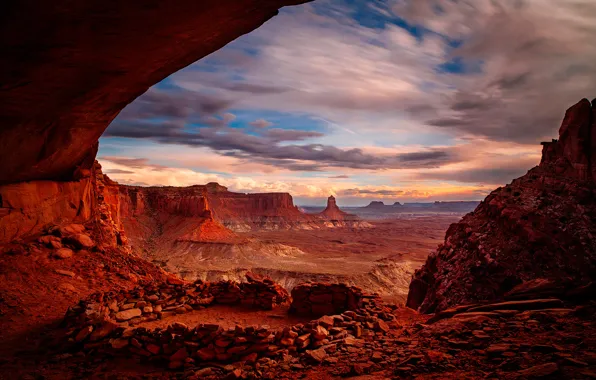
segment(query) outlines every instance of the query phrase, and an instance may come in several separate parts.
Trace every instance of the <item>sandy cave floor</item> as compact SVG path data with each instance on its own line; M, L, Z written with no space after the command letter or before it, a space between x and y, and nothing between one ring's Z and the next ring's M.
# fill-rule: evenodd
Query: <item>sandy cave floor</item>
M206 308L174 316L161 320L149 321L134 326L137 327L144 327L148 329L165 328L173 322L179 322L191 327L201 324L217 324L225 328L230 328L239 325L244 327L249 326L257 326L266 325L273 329L283 328L297 324L309 322L313 318L297 316L288 313L289 305L282 305L271 310L257 310L248 308L244 308L237 305L212 305Z

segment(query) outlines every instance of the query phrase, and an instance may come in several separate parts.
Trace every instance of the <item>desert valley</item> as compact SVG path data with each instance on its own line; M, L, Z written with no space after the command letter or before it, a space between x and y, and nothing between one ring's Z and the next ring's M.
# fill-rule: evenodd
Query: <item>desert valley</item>
M0 44L8 53L0 62L0 180L0 379L49 379L596 379L596 100L579 99L568 81L562 97L540 95L539 119L521 103L522 115L512 105L510 90L523 91L535 73L511 76L525 58L545 55L557 66L559 56L581 57L559 35L525 41L529 23L573 11L589 16L590 6L571 8L549 2L542 14L526 3L497 9L485 22L469 15L492 9L456 2L422 2L405 9L384 2L364 3L351 13L351 2L326 2L295 12L278 10L307 0L130 2L57 0L53 2L23 2L9 6L0 31ZM200 60L210 66L177 73L201 80L183 88L167 76ZM263 34L229 47L229 43L272 19L282 20ZM319 76L289 83L301 51L305 72L315 67ZM287 64L288 75L274 78L275 86L258 76ZM587 73L589 65L573 62L560 78ZM410 83L426 61L432 61L423 83ZM508 72L499 81L477 79L497 68ZM463 38L459 34L477 28L480 20L483 39ZM559 132L540 144L533 142L551 132L554 114ZM339 89L333 96L317 87L328 80ZM496 65L485 46L510 59ZM437 99L457 99L444 114ZM345 59L356 35L361 51ZM434 20L455 14L464 18L451 17L452 29ZM579 25L578 41L590 24L568 16ZM254 110L255 104L280 107L283 111ZM564 100L575 99L568 109L552 110ZM331 65L323 53L338 48ZM587 75L573 84L586 91ZM294 42L288 55L281 35ZM391 84L385 69L403 79ZM208 55L220 49L225 53L220 61ZM217 71L233 62L228 77ZM449 61L435 62L437 48ZM392 129L410 125L408 136ZM481 81L484 90L464 92ZM297 107L305 99L312 115ZM413 115L434 117L418 124ZM565 54L548 50L563 45ZM227 90L235 96L217 100ZM154 162L138 154L154 154ZM390 113L401 105L404 113Z

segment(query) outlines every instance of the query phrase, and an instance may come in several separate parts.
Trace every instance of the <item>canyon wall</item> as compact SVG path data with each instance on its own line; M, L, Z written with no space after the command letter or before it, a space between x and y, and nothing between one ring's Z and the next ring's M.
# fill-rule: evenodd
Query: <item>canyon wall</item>
M83 223L90 219L95 205L95 192L92 177L88 177L75 181L66 182L46 181L34 181L0 186L0 244L9 242L13 240L37 234L50 224L59 224L63 222L74 222Z
M544 144L541 164L510 184L495 190L472 212L448 229L444 243L429 256L424 266L417 271L410 285L407 306L426 312L440 311L457 304L500 298L519 283L541 278L561 286L579 285L596 280L596 237L592 234L596 227L596 103L584 99L567 110L559 132L560 138Z
M292 196L287 193L271 193L249 194L229 192L227 188L216 183L210 183L206 185L198 185L187 187L137 187L120 185L120 207L123 220L125 224L138 222L139 218L148 217L154 219L156 223L166 224L172 217L187 218L192 218L195 222L206 219L211 219L232 230L239 231L249 231L253 229L279 229L299 227L303 224L307 227L315 218L301 212L294 206Z
M81 169L90 169L96 155L98 138L121 110L150 87L174 72L217 50L238 37L253 30L275 15L282 6L300 4L305 0L180 0L149 2L142 0L88 0L81 2L62 0L42 2L31 0L22 0L5 5L0 15L0 80L3 86L0 95L0 184L37 180L72 180Z

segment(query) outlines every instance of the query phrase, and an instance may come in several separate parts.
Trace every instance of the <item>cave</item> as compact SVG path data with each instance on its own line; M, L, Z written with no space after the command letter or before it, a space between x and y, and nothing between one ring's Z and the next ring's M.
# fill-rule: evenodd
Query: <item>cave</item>
M269 279L255 278L240 286L224 281L212 284L198 280L191 285L128 253L126 236L118 234L120 217L118 185L101 174L95 163L99 138L121 110L158 82L274 18L280 8L307 2L302 0L104 1L97 0L40 2L25 0L6 5L1 16L0 107L0 240L7 262L38 259L41 268L50 261L36 256L40 246L51 246L66 258L73 250L58 247L65 241L85 251L97 248L87 259L103 255L105 262L84 262L86 273L103 273L89 282L89 287L138 284L141 274L152 282L144 288L110 290L94 298L80 299L75 288L61 280L77 278L74 272L57 269L51 286L66 291L71 304L62 323L71 330L58 342L75 346L78 354L52 357L50 363L71 360L81 364L86 354L126 348L133 355L160 360L173 371L190 367L196 358L229 363L231 359L264 366L271 374L306 373L322 363L336 366L336 349L364 358L362 363L343 356L336 376L364 375L373 369L398 378L432 374L446 378L460 378L463 367L471 378L488 375L528 378L544 376L594 377L596 361L594 286L596 262L596 221L587 216L596 215L593 201L577 207L581 200L595 200L596 158L596 102L584 99L567 110L558 140L543 144L542 163L506 187L496 189L471 213L448 229L445 240L413 277L406 307L389 306L377 295L367 295L341 284L308 284L297 287L292 310L321 318L275 331L266 328L202 325L198 329L174 323L163 330L130 329L126 323L144 313L154 315L153 305L174 317L187 306L198 311L212 304L247 304L268 310L290 297ZM123 249L122 255L113 255L110 247L91 247L80 233L92 230L82 224L94 217L104 243ZM256 377L257 373L218 364L212 371L196 370L189 378L229 373L227 378ZM302 360L268 368L270 351L285 346L300 354ZM3 263L0 272L4 281L39 283L35 275L21 273ZM143 198L153 190L125 189L131 201L130 214L143 210ZM61 307L42 309L43 301L21 292L39 315L65 315ZM190 215L214 220L205 197L199 208L175 204ZM0 318L17 312L18 301L0 294ZM325 212L332 218L343 217L331 195ZM38 331L26 331L22 327L11 339L25 342ZM298 212L291 199L280 195L276 201L292 212ZM196 188L197 193L226 192L217 184ZM94 375L83 363L73 373L80 378ZM24 251L22 238L31 235L38 239ZM199 345L208 334L214 335L207 348ZM210 233L221 234L220 226L208 225ZM247 341L261 350L248 353ZM40 331L54 329L56 323L41 326ZM63 224L45 232L48 223ZM0 365L17 365L3 359ZM390 207L379 203L368 208ZM50 351L42 344L38 352Z
M105 1L95 0L79 3L63 0L48 3L27 0L5 5L1 17L0 45L3 52L0 62L0 104L0 185L35 180L73 180L81 169L90 169L95 157L99 137L122 109L153 85L175 72L217 50L238 37L253 30L277 14L280 7L305 3L300 0L214 0L165 2L157 1Z

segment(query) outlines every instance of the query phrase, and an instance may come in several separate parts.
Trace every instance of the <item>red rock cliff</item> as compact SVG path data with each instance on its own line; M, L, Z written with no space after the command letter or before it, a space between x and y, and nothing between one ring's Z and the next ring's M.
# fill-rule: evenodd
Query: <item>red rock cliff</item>
M407 305L425 312L440 311L457 304L499 298L519 283L538 278L547 278L556 284L583 283L596 280L596 173L596 103L584 99L567 110L560 131L560 138L544 144L541 164L506 186L493 191L472 213L468 214L458 223L451 225L446 234L445 242L429 256L424 266L416 272L410 286Z
M21 0L5 4L0 13L0 105L0 184L42 179L71 180L80 168L90 169L95 157L98 139L108 125L123 108L151 86L176 71L217 50L241 35L251 31L275 15L282 6L303 3L304 0L177 0L168 1L120 0L48 1Z

